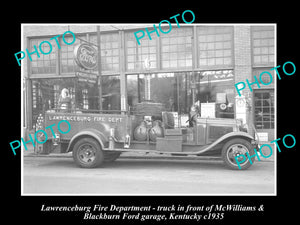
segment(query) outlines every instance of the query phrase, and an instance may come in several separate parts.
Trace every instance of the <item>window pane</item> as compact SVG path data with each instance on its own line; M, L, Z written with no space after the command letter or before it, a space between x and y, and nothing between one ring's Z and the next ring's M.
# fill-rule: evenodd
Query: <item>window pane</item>
M274 104L273 106L274 98L274 91L272 90L256 90L254 94L254 99L255 105L254 103L255 119L255 124L256 128L261 129L270 129L274 128Z
M162 68L184 68L188 67L190 68L192 64L192 58L190 57L192 54L191 42L192 32L192 28L190 27L181 27L179 28L172 28L172 32L166 36L162 36L161 39L162 46L161 47L161 57L164 61L162 64Z
M75 43L71 44L73 45L69 45L65 44L60 38L61 42L61 48L60 52L61 56L61 72L64 73L72 73L76 71L77 66L74 60L74 47L77 45L82 43L82 41L78 39L75 40ZM73 40L73 37L67 37L66 41L69 43L70 42ZM82 36L78 36L82 39L86 39L87 38L83 35L80 35Z
M252 53L253 55L253 62L254 66L265 65L272 66L274 63L274 56L275 58L274 51L274 45L275 45L274 41L275 31L273 26L253 26L252 29L252 36L251 34L253 47Z
M125 34L126 57L127 62L126 63L126 69L129 70L139 70L144 69L144 62L146 59L149 60L150 64L150 69L152 69L156 68L157 63L156 62L156 41L157 37L158 36L154 35L151 36L152 40L146 39L142 39L140 40L141 44L139 45L134 37L131 32L130 32L125 33Z
M231 59L233 56L232 51L232 33L233 27L229 26L201 26L197 27L198 31L198 45L199 65L207 65L211 66L220 65L231 65L232 61Z
M37 73L46 74L54 74L56 71L56 44L55 40L49 41L51 43L52 49L51 51L49 44L45 43L41 45L41 48L42 52L46 53L50 53L46 55L41 53L39 46L41 42L45 41L45 38L39 38L37 39L31 39L30 42L30 47L31 45L29 52L31 52L35 51L34 46L38 49L40 58L36 55L38 54L33 54L31 55L32 61L29 61L31 68L32 75L33 74L39 74ZM50 64L50 59L52 60Z

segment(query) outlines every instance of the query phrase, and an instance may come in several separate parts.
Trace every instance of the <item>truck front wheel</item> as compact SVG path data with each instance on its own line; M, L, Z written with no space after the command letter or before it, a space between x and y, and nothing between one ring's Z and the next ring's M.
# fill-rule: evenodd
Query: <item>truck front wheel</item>
M235 138L231 140L227 142L226 142L222 149L222 158L226 166L230 168L231 169L241 169L241 170L249 168L252 165L249 160L246 154L247 152L249 155L253 155L254 153L253 147L250 142L244 139L240 138ZM254 158L252 158L252 163L254 162ZM244 156L236 157L240 155L245 155ZM237 162L236 160L238 160L238 164Z
M95 139L91 138L80 138L75 144L73 150L73 158L76 164L80 166L80 167L89 168L94 168L100 166L104 161L104 155L100 145L99 144Z

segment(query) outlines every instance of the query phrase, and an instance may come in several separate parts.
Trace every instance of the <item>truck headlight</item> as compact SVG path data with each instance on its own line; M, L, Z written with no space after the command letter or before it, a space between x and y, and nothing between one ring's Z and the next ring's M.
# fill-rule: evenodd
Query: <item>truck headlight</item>
M239 126L239 129L240 131L248 133L248 125L247 124L243 124Z
M246 123L242 123L244 122L240 119L237 119L237 123L239 130L240 131L248 133L248 129L249 131L248 126Z

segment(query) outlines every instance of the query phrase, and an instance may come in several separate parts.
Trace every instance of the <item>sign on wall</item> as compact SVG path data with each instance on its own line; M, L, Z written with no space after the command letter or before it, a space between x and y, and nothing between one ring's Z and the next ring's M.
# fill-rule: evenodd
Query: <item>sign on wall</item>
M74 47L74 55L75 61L79 67L89 70L90 70L94 69L97 65L97 50L92 46L88 44L81 44Z

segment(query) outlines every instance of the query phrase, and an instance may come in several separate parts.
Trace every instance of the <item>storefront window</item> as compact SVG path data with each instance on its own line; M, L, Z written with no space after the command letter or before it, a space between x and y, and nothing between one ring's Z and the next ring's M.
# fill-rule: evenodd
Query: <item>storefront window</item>
M161 41L162 45L161 48L162 68L187 68L185 67L191 68L192 66L192 27L182 27L178 28L172 28L172 30L169 35L161 36Z
M157 38L156 33L152 33L151 38L153 39L151 40L148 38L144 38L140 40L141 44L139 46L132 32L129 32L125 34L126 48L126 62L127 69L128 71L139 70L143 70L144 68L144 62L147 58L150 63L150 69L158 68L157 67L156 46ZM153 29L149 28L150 33Z
M180 114L188 112L189 108L189 102L191 102L191 93L188 89L188 80L190 76L191 72L184 72L180 73L163 73L149 74L127 75L127 95L128 103L130 107L134 107L137 103L145 101L149 101L158 103L162 103L166 111L175 111ZM145 87L149 81L150 82L149 89ZM149 99L147 99L147 95L151 95ZM149 94L145 93L149 90Z
M80 82L75 78L66 78L62 79L35 79L32 81L33 119L34 122L38 114L43 112L50 111L56 112L60 111L60 98L62 94L62 89L67 89L69 93L70 103L68 112L83 111L91 112L98 109L99 96L98 89L95 85L91 85L85 82Z
M252 35L253 55L253 65L256 66L266 65L271 66L273 65L275 60L274 51L274 34L275 36L274 30L274 26L255 26L253 27L252 28Z
M56 52L57 46L54 40L51 42L52 48L51 54L45 55L41 53L40 54L39 46L41 42L45 41L45 39L33 39L29 42L31 47L29 52L33 52L35 51L34 46L38 49L40 57L38 57L36 53L32 54L31 56L32 60L30 64L31 66L31 70L32 74L52 74L56 73ZM48 53L46 52L50 52L50 46L47 44L42 44L41 47L43 52Z
M193 83L195 83L195 100L201 103L215 103L215 113L217 118L234 118L234 79L233 70L217 70L213 71L201 71L194 73L192 80Z
M120 110L121 108L121 104L120 85L120 76L102 76L102 100L103 110Z
M128 103L132 108L136 103L148 100L159 103L162 103L167 111L174 111L180 114L187 114L191 106L198 101L201 103L215 103L216 107L215 113L217 118L234 118L234 88L233 70L219 70L217 71L201 71L193 73L191 72L165 73L157 73L149 75L145 74L133 75L127 75L127 93ZM145 98L147 95L145 86L147 85L147 76L150 76L150 99ZM194 83L194 89L192 87L191 83Z
M199 66L217 66L232 65L234 61L232 60L233 56L232 39L233 27L227 26L199 26L197 31L198 37L198 42Z
M127 75L126 79L127 87L127 100L128 104L131 108L138 103L141 102L145 100L145 93L144 95L145 90L144 79L144 75L142 74L139 74L135 75Z
M273 129L274 127L274 91L272 90L255 90L254 96L255 116L255 127L258 129Z
M151 76L150 85L150 89L151 99L155 102L163 103L167 110L170 111L175 111L174 106L174 93L176 93L175 78L175 74L173 73L157 73L159 74L154 74Z
M33 110L33 117L34 121L38 114L49 110L54 110L58 109L59 101L59 97L63 88L67 88L68 89L72 99L76 98L75 97L75 88L74 79L67 78L65 79L37 79L32 81L32 94L33 106L32 104Z

